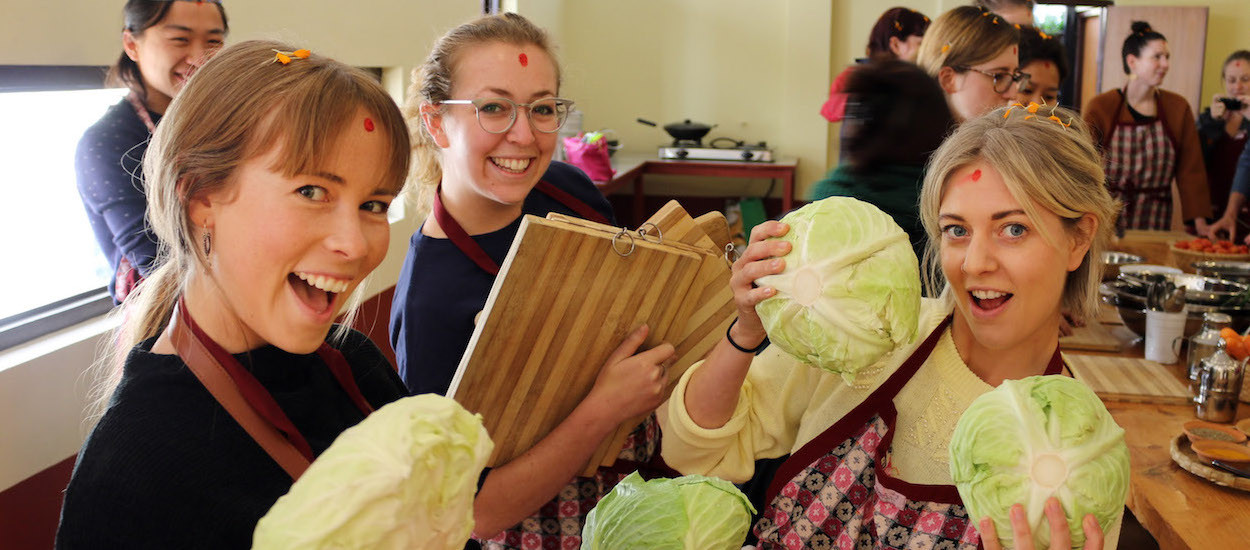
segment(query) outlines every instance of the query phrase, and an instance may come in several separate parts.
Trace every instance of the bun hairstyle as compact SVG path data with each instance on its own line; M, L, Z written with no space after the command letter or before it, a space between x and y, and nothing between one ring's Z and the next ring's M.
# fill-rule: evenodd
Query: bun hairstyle
M1125 74L1131 74L1127 61L1128 55L1139 57L1143 48L1150 42L1156 40L1161 40L1166 41L1166 38L1160 33L1152 29L1149 23L1142 21L1133 21L1131 27L1131 31L1129 35L1125 40L1122 47L1122 64Z
M174 0L128 0L123 9L123 31L129 31L133 37L141 37L146 30L162 21L171 8ZM146 101L146 88L143 82L138 64L123 51L116 62L109 69L104 82L111 87L127 87L137 94L141 100ZM227 16L223 5L219 1L215 3L221 17L223 29L228 33L229 29Z
M967 67L990 61L1008 47L1017 46L1020 40L1019 30L1012 24L984 8L965 5L949 10L938 17L928 29L921 44L915 63L936 79L942 67Z
M924 36L930 22L928 17L917 11L901 7L896 7L888 10L882 14L870 32L866 54L870 59L895 58L890 46L890 38L905 40L911 36Z
M1045 33L1034 27L1029 26L1021 28L1021 36L1019 58L1019 64L1021 68L1034 61L1041 60L1052 62L1057 68L1060 82L1066 79L1069 69L1063 44L1053 36Z

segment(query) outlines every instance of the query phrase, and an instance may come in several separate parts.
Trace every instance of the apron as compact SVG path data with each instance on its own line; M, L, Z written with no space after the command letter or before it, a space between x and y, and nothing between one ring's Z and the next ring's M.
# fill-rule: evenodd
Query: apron
M122 303L144 277L136 270L123 254L119 261L115 274L114 295L118 303ZM137 116L144 124L151 135L155 130L155 125L148 111L136 93L132 91L125 98L129 103Z
M893 477L889 454L898 413L892 401L929 356L950 321L949 315L887 381L851 412L793 454L780 466L766 497L767 504L754 528L761 549L852 549L905 548L909 550L950 549L972 549L980 547L980 536L966 511L954 485L917 485ZM1044 374L1060 374L1063 366L1057 348Z
M1158 107L1155 120L1148 122L1116 122L1101 144L1106 154L1106 173L1109 190L1114 198L1123 202L1123 210L1117 222L1117 230L1122 233L1125 229L1170 230L1172 220L1172 185L1177 163L1177 149L1166 127L1162 102L1156 102ZM1121 90L1121 99L1112 119L1118 121L1127 99L1126 91Z

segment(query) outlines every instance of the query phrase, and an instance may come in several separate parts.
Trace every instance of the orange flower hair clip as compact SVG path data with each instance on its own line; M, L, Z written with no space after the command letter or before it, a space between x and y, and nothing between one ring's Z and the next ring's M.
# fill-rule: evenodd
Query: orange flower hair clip
M307 59L311 53L308 49L301 49L290 52L284 52L274 49L275 57L273 62L278 62L284 65L289 64L294 59Z

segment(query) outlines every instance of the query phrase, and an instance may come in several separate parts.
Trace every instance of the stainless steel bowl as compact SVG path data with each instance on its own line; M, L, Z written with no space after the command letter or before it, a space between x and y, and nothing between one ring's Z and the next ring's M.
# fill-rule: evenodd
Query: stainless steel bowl
M1229 305L1234 298L1245 293L1250 286L1243 283L1192 274L1176 274L1150 275L1139 277L1125 273L1118 278L1116 288L1142 298L1143 304L1151 279L1166 279L1176 286L1186 288L1185 302L1190 304L1218 306Z
M1120 274L1120 266L1132 264L1138 264L1143 262L1143 257L1136 255L1123 252L1109 251L1104 251L1102 255L1105 266L1102 278L1103 281L1113 280Z
M1197 333L1201 329L1204 313L1211 311L1216 311L1227 313L1232 320L1231 327L1240 333L1250 328L1250 308L1236 308L1196 305L1187 305L1188 314L1183 335L1187 338ZM1145 337L1146 316L1144 307L1131 299L1125 299L1125 294L1121 292L1115 292L1104 285L1102 296L1104 302L1116 307L1118 312L1126 327L1140 337Z
M1196 271L1198 275L1233 281L1241 283L1250 283L1250 262L1220 261L1200 261L1190 264Z

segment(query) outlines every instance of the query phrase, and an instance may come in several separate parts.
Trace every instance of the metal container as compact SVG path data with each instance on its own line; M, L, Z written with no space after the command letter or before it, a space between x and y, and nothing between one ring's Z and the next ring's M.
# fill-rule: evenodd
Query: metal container
M1133 264L1139 264L1143 262L1142 256L1122 252L1112 251L1103 251L1104 269L1102 280L1107 281L1116 279L1119 275L1121 266Z
M1211 422L1230 423L1235 420L1244 373L1244 362L1235 360L1224 351L1222 339L1215 353L1201 362L1198 393L1195 398L1197 418Z
M1237 282L1244 283L1250 283L1250 262L1220 261L1209 261L1195 261L1191 265L1196 271L1198 275Z
M1223 340L1220 334L1220 330L1231 325L1232 319L1228 314L1216 312L1208 312L1203 314L1203 325L1201 330L1191 338L1189 342L1187 360L1189 387L1191 396L1197 398L1199 385L1199 375L1201 368L1201 362L1215 353Z

